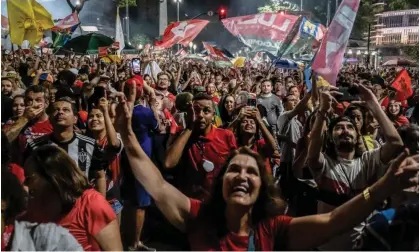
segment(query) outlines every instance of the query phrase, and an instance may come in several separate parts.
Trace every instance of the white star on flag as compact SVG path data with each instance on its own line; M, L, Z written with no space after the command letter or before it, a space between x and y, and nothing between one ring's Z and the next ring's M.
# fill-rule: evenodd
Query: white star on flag
M172 29L172 33L176 36L173 38L179 37L184 38L187 30L191 29L192 28L196 26L193 24L188 24L188 22L180 22L177 26Z

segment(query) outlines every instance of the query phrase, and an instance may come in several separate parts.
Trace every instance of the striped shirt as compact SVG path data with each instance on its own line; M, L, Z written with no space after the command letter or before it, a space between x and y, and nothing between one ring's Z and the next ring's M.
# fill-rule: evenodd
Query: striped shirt
M76 163L81 170L85 173L88 178L92 177L92 172L103 169L104 167L103 162L103 153L100 148L96 145L95 140L89 137L77 133L73 133L73 137L69 142L61 143L55 140L52 134L48 134L38 138L28 140L26 151L26 158L30 155L31 151L39 147L46 145L54 145L63 148L67 153Z

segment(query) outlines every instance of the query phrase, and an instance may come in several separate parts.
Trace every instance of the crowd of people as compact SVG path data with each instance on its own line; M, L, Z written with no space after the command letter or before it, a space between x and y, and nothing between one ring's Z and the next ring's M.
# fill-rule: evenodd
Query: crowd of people
M2 177L2 250L249 250L419 250L419 99L419 70L407 69L412 81L413 96L401 98L391 85L401 68L373 68L357 65L344 65L336 82L329 86L315 73L305 77L303 70L278 69L267 63L247 64L243 67L217 67L212 63L170 57L149 51L140 55L141 69L134 68L131 61L123 56L119 62L106 63L98 57L71 54L59 56L19 50L3 55L1 65Z

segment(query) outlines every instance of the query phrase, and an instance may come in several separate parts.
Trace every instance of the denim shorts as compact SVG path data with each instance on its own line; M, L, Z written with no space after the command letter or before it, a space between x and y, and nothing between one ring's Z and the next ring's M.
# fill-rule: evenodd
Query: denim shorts
M151 205L151 197L147 191L144 188L138 181L135 181L136 196L137 202L136 206L139 208L143 208L147 207Z

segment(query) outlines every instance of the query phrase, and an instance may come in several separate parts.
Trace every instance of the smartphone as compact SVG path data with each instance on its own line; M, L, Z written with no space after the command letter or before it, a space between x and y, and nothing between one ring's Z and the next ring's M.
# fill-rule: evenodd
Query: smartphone
M134 73L136 74L140 74L141 72L141 62L140 58L133 58L132 61L132 68Z
M99 100L103 97L105 97L105 88L100 86L96 86L95 88L94 86L94 92L92 96L88 99L90 107L91 106L93 106L93 103L96 107L99 103Z
M247 106L254 107L256 107L257 102L256 99L256 94L252 93L249 93L248 99L247 102Z
M343 94L343 95L336 97L337 101L340 102L347 101L347 102L360 100L359 93L356 87L349 87L351 88L345 87L340 87L338 91L339 92Z

